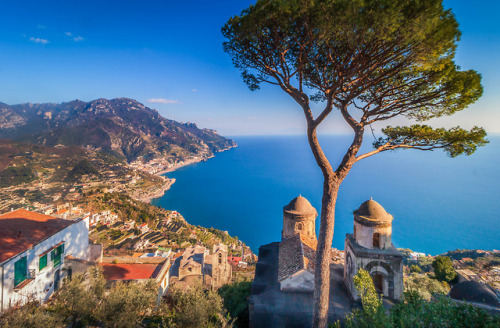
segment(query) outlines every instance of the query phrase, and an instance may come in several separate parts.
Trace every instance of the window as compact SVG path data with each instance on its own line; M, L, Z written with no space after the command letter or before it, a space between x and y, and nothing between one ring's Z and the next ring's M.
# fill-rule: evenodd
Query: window
M15 263L14 282L15 287L16 286L20 284L22 282L27 279L27 257L24 257L20 259Z
M61 262L62 255L64 252L64 244L61 244L51 251L51 259L54 263L53 264L54 267L58 266Z
M303 227L302 223L297 223L296 229L300 231L304 230L303 229Z
M41 271L43 269L47 266L47 254L42 255L44 256L39 257L39 271Z
M380 248L380 233L374 233L373 236L373 247L376 248Z

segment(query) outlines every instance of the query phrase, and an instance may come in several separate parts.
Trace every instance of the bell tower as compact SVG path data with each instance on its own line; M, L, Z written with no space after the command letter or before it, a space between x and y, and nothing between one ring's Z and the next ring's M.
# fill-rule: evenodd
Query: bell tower
M315 221L317 214L316 210L307 199L299 195L299 196L295 198L287 205L283 209L283 221L282 240L292 237L297 234L300 234L316 240Z

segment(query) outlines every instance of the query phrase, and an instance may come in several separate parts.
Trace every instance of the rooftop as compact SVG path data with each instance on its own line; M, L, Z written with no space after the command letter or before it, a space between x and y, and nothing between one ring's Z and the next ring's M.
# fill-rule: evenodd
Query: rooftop
M299 196L295 198L287 205L283 208L284 211L291 214L312 214L316 215L317 213L316 209L312 206L308 200L300 195Z
M23 209L19 209L0 215L0 263L5 261L14 256L27 250L40 242L53 235L76 222L52 217L47 215L29 211Z
M371 200L365 201L355 212L354 210L355 217L361 218L368 221L375 222L373 221L384 222L391 222L393 218L381 205L374 200L370 199Z
M286 239L282 241L279 247L278 281L281 281L304 269L314 274L315 266L315 253L317 245L316 241L301 234L297 234L294 236Z
M153 264L133 263L119 263L115 264L111 263L100 263L103 270L104 277L108 280L137 280L152 279L156 278L160 271L164 263Z

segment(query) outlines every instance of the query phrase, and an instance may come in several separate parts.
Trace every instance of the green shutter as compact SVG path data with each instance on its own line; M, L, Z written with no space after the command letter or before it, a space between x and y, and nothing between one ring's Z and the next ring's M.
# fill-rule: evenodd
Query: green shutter
M39 271L40 271L46 267L47 265L47 254L44 255L39 258Z
M27 278L27 257L24 257L20 259L15 263L14 282L15 287L16 286L22 282Z

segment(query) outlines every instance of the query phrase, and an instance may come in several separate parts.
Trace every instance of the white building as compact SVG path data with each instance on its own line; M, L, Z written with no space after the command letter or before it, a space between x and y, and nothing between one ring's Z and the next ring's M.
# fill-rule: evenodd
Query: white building
M66 220L21 209L0 215L0 307L0 313L12 306L22 304L29 300L46 301L54 291L60 287L63 277L72 273L72 268L65 264L65 257L69 256L77 259L88 260L89 252L89 225L88 218L77 220Z

